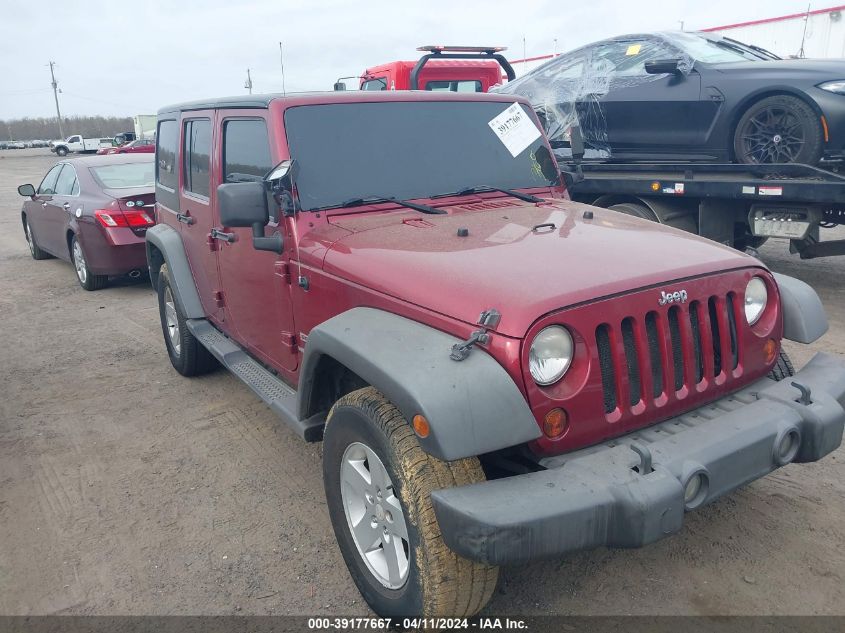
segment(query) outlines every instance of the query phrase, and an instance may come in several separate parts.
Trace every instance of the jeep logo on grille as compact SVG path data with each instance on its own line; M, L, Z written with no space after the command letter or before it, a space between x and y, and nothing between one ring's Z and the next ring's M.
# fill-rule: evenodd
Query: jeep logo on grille
M669 293L661 290L661 296L658 302L660 306L673 303L685 303L688 297L687 290L681 290Z

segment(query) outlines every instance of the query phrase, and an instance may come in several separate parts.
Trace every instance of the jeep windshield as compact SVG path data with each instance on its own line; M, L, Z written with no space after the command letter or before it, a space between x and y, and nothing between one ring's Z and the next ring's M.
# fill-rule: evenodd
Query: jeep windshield
M376 197L403 200L426 198L464 190L482 183L490 188L507 189L544 188L557 185L557 179L544 176L543 162L550 160L541 134L514 156L489 123L514 104L500 101L443 101L356 103L309 105L290 108L285 112L285 126L290 153L300 166L296 184L302 210L314 210L340 206L351 199ZM519 105L525 116L522 125L535 125L530 109ZM533 131L522 128L523 138L534 137Z

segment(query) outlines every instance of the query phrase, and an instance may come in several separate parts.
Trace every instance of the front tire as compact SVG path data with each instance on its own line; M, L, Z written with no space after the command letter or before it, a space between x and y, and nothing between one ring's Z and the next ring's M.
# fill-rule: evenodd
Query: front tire
M68 149L64 147L57 147L56 152L57 156L63 157L67 155L68 153Z
M76 271L78 280L82 288L88 291L95 291L101 289L107 285L108 277L104 275L94 275L89 268L83 250L75 235L73 236L70 245L72 262Z
M217 360L192 334L187 327L185 315L175 299L175 295L170 281L168 268L166 264L160 268L157 289L161 324L166 346L171 363L176 371L187 377L202 375L211 371L217 367Z
M785 351L781 350L775 365L766 377L776 381L780 381L792 376L795 374L794 368L790 358Z
M762 99L748 108L738 122L733 140L734 154L736 162L745 164L796 163L816 165L822 157L824 146L824 135L819 117L809 105L797 97L785 95L777 95Z
M424 452L403 415L373 387L367 387L342 397L331 409L325 429L323 447L323 476L329 513L340 549L354 581L365 600L375 612L384 617L422 616L468 617L474 615L488 602L494 591L498 577L498 568L465 559L452 552L444 543L431 501L431 491L484 481L485 477L477 458L443 462Z
M43 260L53 257L41 249L38 245L35 237L27 218L23 219L25 235L33 260Z

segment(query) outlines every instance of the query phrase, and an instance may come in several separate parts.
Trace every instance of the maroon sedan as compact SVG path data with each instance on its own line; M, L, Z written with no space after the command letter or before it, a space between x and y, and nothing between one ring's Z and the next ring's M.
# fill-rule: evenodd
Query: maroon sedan
M138 139L120 146L107 148L106 147L105 154L141 153L155 153L155 139Z
M75 158L59 162L48 172L37 189L29 183L18 187L19 194L28 198L21 211L21 219L32 257L37 260L54 256L73 263L81 286L87 290L96 290L105 286L109 277L127 275L136 279L146 270L145 237L147 228L155 224L154 205L154 154L127 154L121 155Z

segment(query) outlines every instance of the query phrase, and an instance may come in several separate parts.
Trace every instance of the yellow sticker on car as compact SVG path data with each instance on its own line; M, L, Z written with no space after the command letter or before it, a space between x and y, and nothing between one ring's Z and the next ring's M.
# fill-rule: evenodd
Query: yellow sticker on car
M630 56L639 55L641 48L642 44L632 44L627 48L626 52L626 56Z

